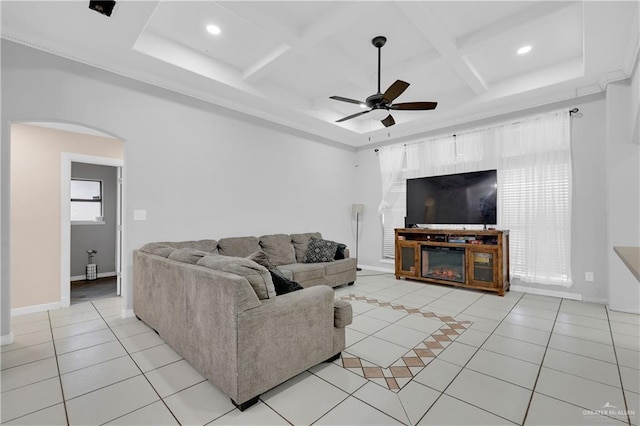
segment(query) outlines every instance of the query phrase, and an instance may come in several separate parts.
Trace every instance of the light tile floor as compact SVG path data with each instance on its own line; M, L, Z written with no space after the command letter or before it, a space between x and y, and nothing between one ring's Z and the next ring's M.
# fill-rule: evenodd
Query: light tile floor
M355 285L334 289L337 297L355 294L474 322L397 393L391 391L331 362L318 365L262 395L259 403L242 413L235 409L228 398L207 381L146 326L134 318L119 318L121 298L105 298L73 305L69 308L12 318L15 343L1 348L1 424L57 425L216 424L250 425L255 424L380 425L392 424L451 425L580 425L625 424L640 425L640 316L610 311L605 306L510 291L505 296L394 279L393 275L362 271ZM347 351L388 365L415 343L433 331L434 321L360 301L353 301L354 323L347 330Z

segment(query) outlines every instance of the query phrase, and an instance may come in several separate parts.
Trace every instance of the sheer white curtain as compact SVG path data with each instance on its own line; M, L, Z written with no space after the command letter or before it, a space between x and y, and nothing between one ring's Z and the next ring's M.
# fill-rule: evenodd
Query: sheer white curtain
M572 176L570 142L570 120L568 112L563 111L536 117L508 126L496 129L496 145L499 153L498 166L498 187L499 227L510 230L510 257L511 275L525 282L553 285L572 286L572 280L570 264L571 246L571 226Z
M382 198L378 208L378 211L381 216L383 228L383 241L382 254L383 258L395 258L395 252L394 229L404 227L404 222L406 198L406 166L407 162L406 147L402 144L380 148L378 153L382 185Z
M406 179L410 178L494 169L498 169L498 227L510 230L510 258L511 276L526 282L568 286L572 285L570 268L571 212L571 194L572 182L569 114L563 110L524 119L519 122L471 130L450 136L381 148L379 154L383 195L379 210L382 216L384 233L383 257L394 258L394 228L403 226L406 213Z

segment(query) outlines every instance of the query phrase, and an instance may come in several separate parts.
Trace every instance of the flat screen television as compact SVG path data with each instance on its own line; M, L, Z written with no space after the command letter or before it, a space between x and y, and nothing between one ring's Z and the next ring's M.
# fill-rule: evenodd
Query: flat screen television
M407 226L414 225L446 224L451 225L469 225L473 224L492 225L497 224L497 170L486 170L475 172L407 179L406 193L407 197L406 210L407 214L406 221Z

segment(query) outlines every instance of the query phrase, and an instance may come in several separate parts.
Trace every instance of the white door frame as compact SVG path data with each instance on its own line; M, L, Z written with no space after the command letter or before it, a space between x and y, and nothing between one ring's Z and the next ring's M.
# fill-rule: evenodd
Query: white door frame
M126 267L126 261L122 256L122 250L121 248L124 244L124 236L122 222L123 201L121 195L121 183L122 171L124 167L124 160L73 153L63 152L62 156L61 179L61 273L60 280L61 290L60 307L64 308L70 306L70 270L71 232L70 209L70 193L71 171L72 162L118 167L118 194L117 219L116 260L117 286L118 296L123 283L122 282L123 276L122 272Z

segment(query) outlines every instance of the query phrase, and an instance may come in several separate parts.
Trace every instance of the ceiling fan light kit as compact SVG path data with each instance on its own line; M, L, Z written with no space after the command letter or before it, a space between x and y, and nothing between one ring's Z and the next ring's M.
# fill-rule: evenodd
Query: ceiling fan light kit
M416 102L400 103L394 104L393 101L403 93L407 89L410 84L401 80L396 80L383 94L380 89L381 75L381 49L386 43L387 39L383 36L376 36L370 41L378 50L378 84L377 93L368 97L364 102L339 96L331 96L330 98L338 101L356 104L361 106L365 105L370 109L353 114L335 121L342 122L371 112L375 112L376 118L386 127L394 125L395 121L392 116L387 112L390 110L432 110L436 108L438 102Z

